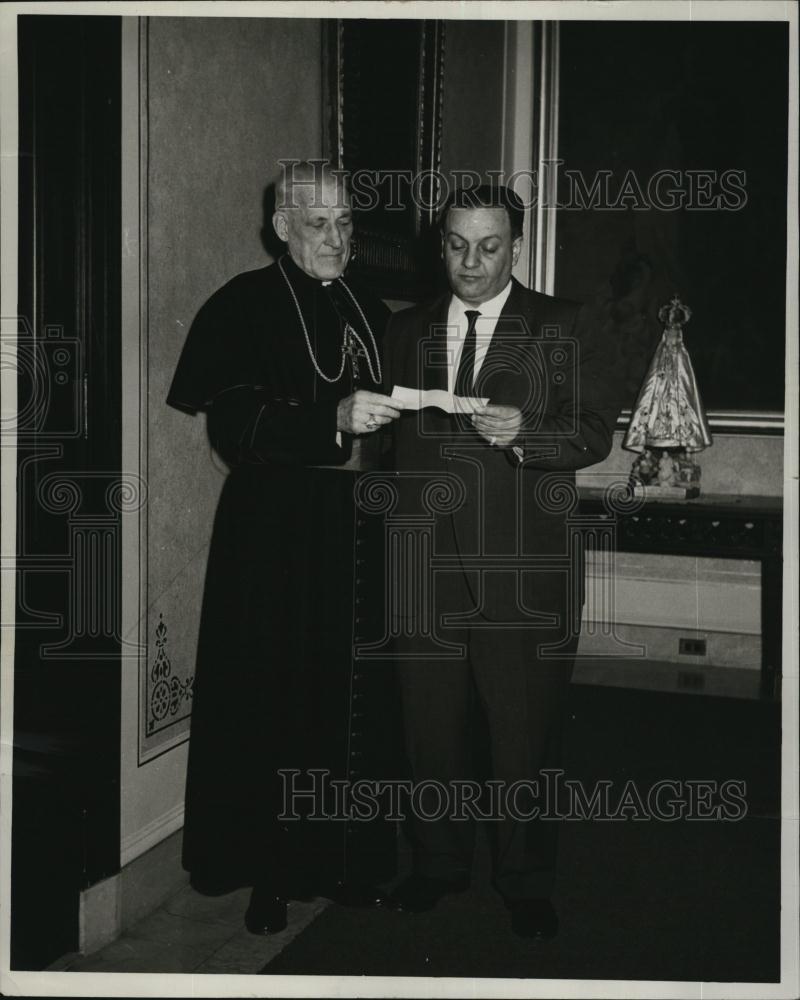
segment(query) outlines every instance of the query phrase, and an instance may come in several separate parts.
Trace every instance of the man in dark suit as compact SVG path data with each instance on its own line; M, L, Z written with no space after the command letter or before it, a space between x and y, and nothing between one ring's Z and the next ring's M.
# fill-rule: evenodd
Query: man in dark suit
M523 205L509 188L487 186L453 195L442 216L443 257L451 291L434 301L395 314L390 321L385 354L387 391L399 386L488 400L485 405L458 404L454 415L434 408L407 409L393 426L398 515L432 519L434 565L421 586L407 578L396 588L409 602L394 601L393 630L404 716L406 750L415 789L425 786L408 827L414 854L414 873L394 891L396 908L412 912L430 910L444 894L468 887L475 826L468 813L441 816L437 783L450 792L476 776L474 719L484 719L491 778L496 782L492 821L494 883L510 910L513 930L526 937L551 937L557 932L557 916L550 901L555 865L555 823L545 819L525 819L541 801L541 771L558 766L563 713L577 644L583 594L580 536L569 516L576 506L575 470L600 462L610 451L620 396L599 344L576 304L528 290L510 275L522 247Z

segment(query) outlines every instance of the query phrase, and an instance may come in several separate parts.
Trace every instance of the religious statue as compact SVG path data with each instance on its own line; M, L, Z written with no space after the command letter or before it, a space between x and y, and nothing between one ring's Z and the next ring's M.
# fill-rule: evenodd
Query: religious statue
M682 328L691 317L691 310L681 302L677 295L658 312L659 320L665 324L663 335L643 382L623 444L624 448L641 453L633 464L631 475L636 487L672 495L695 496L699 494L700 466L691 456L712 444L712 439L690 358L683 341Z
M660 485L665 486L672 485L673 476L675 471L673 461L668 452L664 451L659 462L658 471L658 481Z

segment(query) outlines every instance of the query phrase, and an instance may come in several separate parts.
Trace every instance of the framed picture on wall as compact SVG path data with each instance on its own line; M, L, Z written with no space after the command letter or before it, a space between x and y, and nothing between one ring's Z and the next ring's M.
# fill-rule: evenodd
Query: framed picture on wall
M432 20L391 20L333 19L324 25L324 101L326 154L331 162L351 175L355 225L353 271L362 274L383 297L417 301L429 291L437 269L429 264L438 195L437 180L441 159L444 22Z
M558 194L556 293L579 301L607 303L617 313L619 330L632 328L638 315L647 326L650 357L662 332L657 311L677 293L693 314L683 334L713 431L780 435L784 425L786 301L789 25L781 21L693 22L573 21L561 23Z

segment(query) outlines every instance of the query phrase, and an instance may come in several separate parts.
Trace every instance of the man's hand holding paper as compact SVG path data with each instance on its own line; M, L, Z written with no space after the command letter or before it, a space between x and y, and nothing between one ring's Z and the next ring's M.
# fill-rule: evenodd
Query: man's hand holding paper
M436 407L448 413L470 415L477 432L491 444L500 447L506 447L512 444L518 436L522 425L522 412L515 406L489 403L488 398L457 396L442 389L426 390L401 386L394 386L391 398L401 404L405 410L418 410L428 407Z
M508 447L516 440L522 425L522 414L519 408L510 405L488 404L480 410L476 410L471 419L478 433L491 444L500 447Z

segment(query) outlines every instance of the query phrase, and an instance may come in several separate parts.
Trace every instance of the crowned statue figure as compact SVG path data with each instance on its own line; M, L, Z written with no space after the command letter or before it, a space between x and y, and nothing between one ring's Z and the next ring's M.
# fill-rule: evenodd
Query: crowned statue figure
M699 494L700 467L691 456L712 444L712 438L689 355L683 341L682 327L690 320L691 310L676 296L658 312L658 319L666 326L640 390L623 444L625 449L640 453L632 469L633 487L650 491L695 496Z

